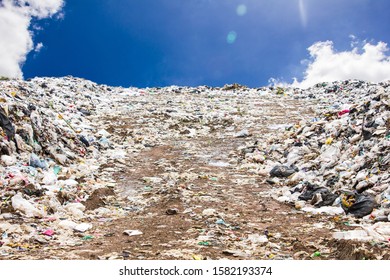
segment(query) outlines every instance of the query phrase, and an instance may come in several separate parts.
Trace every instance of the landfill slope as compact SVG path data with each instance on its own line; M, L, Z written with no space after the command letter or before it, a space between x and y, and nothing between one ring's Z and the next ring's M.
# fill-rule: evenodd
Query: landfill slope
M390 159L389 83L374 84L354 80L317 85L307 90L267 87L253 89L235 84L220 88L202 87L129 88L111 87L72 77L0 81L1 160L0 173L0 259L273 259L389 259L390 207L389 167Z

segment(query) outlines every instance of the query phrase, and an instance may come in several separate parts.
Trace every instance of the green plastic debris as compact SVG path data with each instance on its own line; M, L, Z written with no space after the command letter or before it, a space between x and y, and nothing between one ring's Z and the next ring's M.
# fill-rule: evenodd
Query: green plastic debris
M87 235L82 238L84 240L90 240L94 238L92 235Z
M59 166L55 166L54 165L53 170L56 175L58 175L61 170L61 167Z
M198 243L198 245L207 246L211 246L210 242L206 241L202 241Z
M315 253L314 252L312 256L315 257L320 257L321 256L321 252L317 251Z
M216 224L228 226L228 224L226 224L226 222L222 219L218 219L216 222Z

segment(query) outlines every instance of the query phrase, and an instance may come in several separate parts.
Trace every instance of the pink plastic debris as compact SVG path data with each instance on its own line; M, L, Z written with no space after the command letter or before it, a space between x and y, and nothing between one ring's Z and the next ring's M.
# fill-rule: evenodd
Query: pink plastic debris
M50 229L49 229L45 231L44 230L43 235L49 236L53 236L54 234L54 230Z

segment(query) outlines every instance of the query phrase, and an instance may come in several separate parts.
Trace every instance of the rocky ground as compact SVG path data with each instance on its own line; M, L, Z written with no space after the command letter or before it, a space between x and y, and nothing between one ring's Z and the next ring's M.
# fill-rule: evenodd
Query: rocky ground
M388 225L388 221L374 220L386 212L386 201L370 211L381 211L379 215L362 218L346 214L337 203L328 204L340 211L319 214L302 210L306 205L310 209L323 209L308 201L303 205L292 199L291 176L286 179L272 177L269 172L272 167L285 162L274 159L272 154L263 155L261 147L273 147L273 143L298 124L317 117L324 100L310 97L300 98L302 92L269 88L250 89L236 85L215 89L206 87L192 88L120 89L100 86L72 78L68 80L33 80L34 87L26 82L4 82L1 88L7 102L11 105L11 96L26 100L40 90L44 81L43 92L56 91L55 112L51 117L53 106L38 100L34 101L43 120L45 116L57 119L57 139L73 139L75 144L57 146L56 153L47 151L53 139L41 139L40 149L31 144L32 149L17 151L7 139L2 140L11 151L3 154L2 197L0 225L2 236L0 259L273 259L389 259L389 241L382 238L353 239L335 238L335 233L349 232L363 225ZM39 174L14 183L9 175L13 167L26 173L19 162L36 169ZM16 134L22 134L18 128L31 121L33 130L37 134L30 112L25 114L26 118L18 121L10 110L9 119L16 127ZM31 165L32 151L40 158L54 158L53 162L46 160L47 166ZM27 210L11 199L19 194L31 204ZM91 101L82 101L89 92L99 92ZM60 97L65 92L77 96L65 102ZM70 157L66 149L86 152ZM61 154L66 155L70 162L61 162ZM378 180L387 184L387 177L381 176ZM52 182L50 175L60 168ZM381 238L389 233L382 231ZM75 136L64 134L65 130ZM109 98L116 93L116 99ZM5 138L7 129L3 127ZM72 111L71 105L78 108Z

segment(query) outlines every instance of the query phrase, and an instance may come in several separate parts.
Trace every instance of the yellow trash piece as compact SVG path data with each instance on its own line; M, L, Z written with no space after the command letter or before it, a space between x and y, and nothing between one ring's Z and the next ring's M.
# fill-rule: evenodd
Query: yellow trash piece
M333 139L334 138L330 137L326 139L325 143L326 145L330 145L333 141Z

